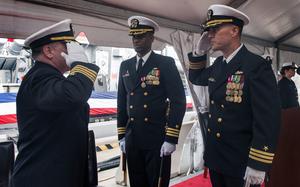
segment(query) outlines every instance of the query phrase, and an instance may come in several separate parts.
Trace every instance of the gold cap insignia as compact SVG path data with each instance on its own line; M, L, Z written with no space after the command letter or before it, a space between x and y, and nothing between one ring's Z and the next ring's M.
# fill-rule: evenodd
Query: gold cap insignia
M207 20L210 20L212 18L213 14L213 10L211 9L209 9L207 13Z
M139 23L138 19L132 19L131 22L131 26L129 27L133 28L137 28L139 24Z

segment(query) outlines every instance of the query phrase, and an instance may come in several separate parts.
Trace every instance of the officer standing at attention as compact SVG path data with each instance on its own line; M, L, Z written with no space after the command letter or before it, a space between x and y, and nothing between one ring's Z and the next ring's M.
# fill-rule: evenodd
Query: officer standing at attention
M186 101L184 88L178 71L174 61L171 57L163 56L155 53L150 49L154 40L154 32L158 31L159 27L157 23L150 19L140 16L133 16L128 19L128 24L130 28L129 34L132 38L133 46L137 54L136 56L128 60L122 62L119 73L118 94L118 114L117 118L118 136L122 152L126 153L130 183L130 187L157 187L161 161L163 157L163 169L162 186L166 187L169 185L171 161L171 155L175 150L178 139L182 121L186 108Z
M299 107L298 96L298 94L296 86L294 82L291 78L294 76L295 76L295 72L298 67L297 66L294 62L288 62L283 64L281 69L280 71L280 75L281 73L282 77L278 83L278 87L281 101L281 108L284 109L296 107Z
M34 65L24 77L17 95L17 117L19 134L18 145L19 153L16 160L12 180L12 187L87 187L88 139L89 107L87 101L91 94L96 77L99 69L96 65L89 63L83 48L75 41L70 19L65 20L43 29L29 36L25 41L24 45L32 50L32 57L34 60ZM66 78L63 74L70 70L69 74Z
M248 16L241 12L228 6L222 5L211 5L208 10L208 18L204 25L205 31L202 35L198 44L198 53L205 54L190 59L189 78L193 84L209 87L210 102L209 119L207 131L207 138L204 156L205 165L209 168L211 180L213 187L243 187L245 179L247 185L257 186L263 182L265 177L266 172L270 169L274 156L275 146L277 141L280 121L280 109L279 96L277 90L276 80L270 63L261 57L248 51L246 47L241 42L241 35L243 26L248 24L249 20ZM214 51L221 51L224 55L217 58L212 65L206 68L206 54L210 48ZM189 57L193 57L190 53Z

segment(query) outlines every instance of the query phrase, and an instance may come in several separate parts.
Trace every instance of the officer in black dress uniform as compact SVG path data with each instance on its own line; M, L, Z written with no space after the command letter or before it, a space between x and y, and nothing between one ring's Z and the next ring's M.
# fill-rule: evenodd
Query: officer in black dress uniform
M75 41L70 18L38 31L26 39L24 45L32 50L32 56L34 60L34 65L25 76L17 95L17 117L19 134L18 145L19 153L16 160L13 173L12 184L13 187L87 187L87 167L89 108L87 101L90 97L97 74L99 69L96 65L89 63L82 47ZM69 74L66 78L63 74L70 70Z
M233 8L223 5L213 5L209 7L207 20L204 25L205 30L200 39L197 53L205 54L197 57L190 55L189 80L194 84L204 86L208 86L209 90L210 100L209 119L207 131L207 138L204 155L205 165L209 168L211 180L213 187L243 187L245 178L247 185L257 185L262 183L265 177L265 173L269 170L274 157L275 147L278 136L280 117L280 111L279 96L277 90L276 80L270 63L261 57L250 52L241 42L241 34L243 26L249 23L249 19L247 15ZM222 52L223 56L218 57L211 66L206 67L206 54L209 49Z
M129 35L132 36L133 47L138 54L134 57L122 62L119 73L118 94L118 111L117 124L121 150L126 153L130 183L130 187L152 187L157 186L158 182L160 168L161 158L163 158L163 171L162 186L167 187L169 184L171 160L171 155L175 150L175 146L178 141L181 125L186 108L186 101L184 89L180 76L173 59L169 57L163 56L155 53L150 49L154 40L154 32L158 31L159 27L153 20L140 16L133 16L128 19L128 24L130 27Z
M299 107L298 96L298 94L296 86L294 82L291 78L295 75L295 72L298 67L297 66L294 62L287 62L282 65L282 67L280 71L280 73L282 76L278 83L278 87L281 101L281 108L284 109L296 107Z

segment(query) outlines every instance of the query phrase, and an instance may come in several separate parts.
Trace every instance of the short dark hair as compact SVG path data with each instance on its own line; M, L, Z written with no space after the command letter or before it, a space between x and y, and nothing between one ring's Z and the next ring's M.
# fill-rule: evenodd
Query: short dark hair
M242 36L243 26L238 26L239 28L239 32L240 38Z
M41 54L43 47L44 46L39 46L41 47L37 47L30 50L32 50L32 58L35 59Z
M280 71L281 76L282 75L285 75L285 70L295 69L297 69L290 66L285 66L287 67L282 67Z

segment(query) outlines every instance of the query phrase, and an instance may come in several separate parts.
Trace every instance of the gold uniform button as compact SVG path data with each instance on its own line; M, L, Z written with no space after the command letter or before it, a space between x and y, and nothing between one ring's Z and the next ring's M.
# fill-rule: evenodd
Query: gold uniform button
M144 106L144 108L147 108L148 107L145 103Z
M211 100L211 104L214 104L214 100Z
M218 121L220 124L222 122L222 118L218 118L217 122Z
M148 94L148 92L144 92L144 96L147 96Z
M221 107L224 108L224 105L222 103Z
M212 132L211 131L208 127L208 132Z
M130 105L130 109L134 108L133 107L133 105Z
M219 138L220 138L221 134L220 133L216 133L216 137Z
M211 114L209 114L209 118L211 118Z
M148 118L144 118L144 121L147 122L148 120Z
M134 94L134 92L131 92L130 95L133 96Z
M130 118L131 121L134 121L134 118Z

